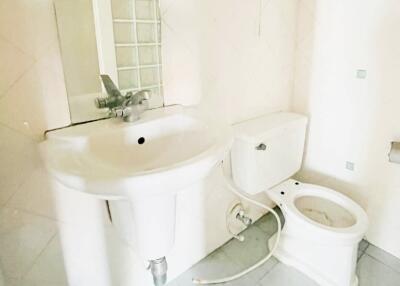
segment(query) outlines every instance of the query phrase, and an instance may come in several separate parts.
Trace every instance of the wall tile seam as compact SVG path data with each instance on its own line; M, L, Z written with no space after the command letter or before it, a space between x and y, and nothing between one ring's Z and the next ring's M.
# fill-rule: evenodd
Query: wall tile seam
M0 95L0 101L6 97L8 96L8 94L12 89L15 86L23 79L25 75L35 67L38 61L32 58L33 61L32 62L21 74L16 77Z
M31 57L31 58L33 61L30 66L29 66L12 82L2 94L0 94L0 101L6 97L8 96L8 94L12 88L20 82L27 74L29 72L35 68L40 61L41 60L45 58L48 54L46 52L48 52L50 47L55 44L54 41L53 43L49 45L46 49L46 51L38 57L37 58ZM63 75L62 73L63 81L64 79ZM47 68L44 69L48 70Z
M301 35L299 34L297 38L297 45L299 46L301 45L308 40L311 35L315 33L315 29L318 29L319 26L315 17L315 12L311 11L311 9L308 4L301 4L305 2L301 0L300 0L298 3L298 11L296 23L296 31L298 31L298 30L300 19L300 13L301 5L306 5L303 7L307 7L304 9L308 10L308 15L313 18L313 22L314 20L312 27L310 31L308 31L306 35Z
M9 208L8 205L12 199L25 183L33 176L35 172L38 168L38 163L34 163L35 166L32 169L29 174L26 178L17 184L17 185L10 196L4 203L0 205L0 209L7 208ZM24 135L25 134L17 133L22 135L25 137L29 140L33 139L29 137ZM0 125L10 129L13 131L16 131L6 126L0 122ZM16 209L18 208L12 207L11 206L12 209ZM28 212L24 210L22 210L25 212ZM33 143L34 144L35 144L34 140Z
M8 43L8 44L12 46L16 49L21 53L29 57L35 59L33 58L35 57L30 54L26 53L26 51L22 50L19 46L15 44L11 41L5 36L1 34L0 35L0 40L2 40Z
M13 211L17 211L26 215L36 217L47 220L51 221L51 223L57 224L61 222L55 218L53 218L40 214L38 214L34 212L26 210L12 206L0 206L0 211L5 210L5 209Z
M30 143L35 144L35 145L39 143L44 140L38 140L37 136L30 136L19 131L8 125L1 122L0 123L0 127L2 127L9 130L10 131L17 134L18 136L22 136L23 137L28 141L30 141ZM0 102L1 104L1 100L0 98Z
M298 57L298 53L299 33L298 27L300 16L301 0L298 0L297 3L296 19L295 20L296 25L294 41L295 41L294 46L293 53L294 53L293 57L293 61L292 80L291 93L289 99L289 109L294 112L295 104L295 99L296 95L295 94L296 81L296 77L298 66L297 62L298 63L297 59Z
M48 55L44 52L43 53L40 57L36 58L38 59L33 59L33 61L31 65L14 81L10 85L6 90L6 91L1 94L0 95L0 102L6 98L11 89L21 81L30 71L36 67L38 63ZM23 133L16 129L0 121L0 125L1 125L19 134L24 136L24 137L32 139L35 143L38 143L44 140L45 140L44 134L47 129L41 128L40 127L42 135L36 134L28 135ZM61 71L61 73L56 75L64 82L65 82L63 71ZM46 52L50 49L51 46L57 44L54 42L48 46L46 50ZM43 68L50 73L51 72L47 67ZM69 105L68 103L67 106L69 115L70 114ZM65 126L61 126L59 127L64 127L69 126L67 125Z
M2 207L7 209L11 209L16 210L19 212L21 212L28 215L33 216L39 217L45 219L50 220L55 223L59 223L62 221L60 221L55 217L53 217L38 213L34 211L29 210L24 208L13 206L9 206L8 204L10 203L11 199L11 197ZM17 191L11 196L14 197L17 192Z
M162 23L167 26L165 27L170 30L170 31L178 41L176 42L178 42L184 46L186 51L194 57L196 57L196 55L191 48L191 46L184 37L181 36L178 32L173 29L171 25L168 25L164 18L164 20L162 20ZM167 66L163 63L162 64L163 66ZM164 84L165 86L165 83Z
M1 39L2 38L21 52L27 56L28 56L34 59L37 59L37 56L34 54L28 52L15 43L11 40L5 35L4 34L0 34ZM52 24L55 26L57 25L55 9L54 8L54 0L47 0L47 1L52 4L48 4L52 6L51 11L53 22ZM55 41L58 42L58 29L56 29L56 34L57 32L56 39L53 41L54 40L49 40L47 44L43 44L45 45L41 48L51 45L50 44Z
M12 199L22 186L27 182L34 172L34 170L32 170L30 174L26 177L29 177L27 178L18 184L13 191L9 198L5 200L5 202L1 205L0 206L2 208L6 208L10 209L11 208L7 206ZM12 209L16 209L17 208L11 207Z
M38 62L48 55L48 50L54 45L58 45L58 40L53 40L49 41L49 43L43 47L43 52L41 53L37 56L30 54L23 50L12 42L7 39L4 35L0 35L0 40L3 40L16 49L21 53L28 57L32 60L32 63L23 71L15 79L6 89L6 90L1 93L0 94L0 101L5 97L6 97L10 90L30 71L36 66ZM62 73L62 75L64 81L64 76Z

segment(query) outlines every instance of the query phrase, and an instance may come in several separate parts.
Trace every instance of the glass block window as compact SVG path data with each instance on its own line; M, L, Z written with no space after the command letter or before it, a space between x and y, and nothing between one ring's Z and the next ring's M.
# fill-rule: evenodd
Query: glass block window
M161 106L163 102L162 97L161 58L161 25L159 9L159 0L111 0L111 6L113 23L116 59L118 75L119 88L124 92L148 89L152 91L152 96L151 103L153 102L152 107Z

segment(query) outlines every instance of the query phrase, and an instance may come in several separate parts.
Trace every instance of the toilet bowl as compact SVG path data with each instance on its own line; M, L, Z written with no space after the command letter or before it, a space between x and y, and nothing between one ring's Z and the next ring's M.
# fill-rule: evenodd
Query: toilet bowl
M279 246L276 250L275 255L280 261L295 268L304 273L321 285L328 286L355 286L359 284L355 271L359 243L368 228L368 219L364 210L356 203L349 198L338 192L321 186L306 184L290 179L265 192L280 207L285 218L285 224L282 230ZM275 236L271 236L268 243L270 247L275 243Z
M285 223L281 232L279 244L274 255L282 262L296 268L307 275L321 286L358 286L356 271L358 244L366 232L368 225L367 215L359 205L341 193L321 186L301 183L290 178L301 169L307 122L307 118L299 114L284 112L278 112L243 122L234 126L235 137L231 152L232 174L233 180L237 187L248 194L252 195L264 192L281 208L285 219ZM269 239L270 250L275 243L276 234Z

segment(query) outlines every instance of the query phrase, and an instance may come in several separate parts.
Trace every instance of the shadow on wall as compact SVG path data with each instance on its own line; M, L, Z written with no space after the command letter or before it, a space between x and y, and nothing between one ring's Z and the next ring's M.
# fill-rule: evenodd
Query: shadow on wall
M400 258L400 248L397 242L400 238L400 223L395 219L400 199L400 165L389 164L387 155L390 148L390 142L400 138L400 116L398 110L400 103L400 83L398 79L400 72L400 40L397 34L397 28L400 24L400 3L396 1L383 1L317 2L309 0L300 2L297 47L297 64L293 107L295 111L308 114L310 119L308 138L303 168L298 177L313 183L325 185L347 194L365 208L370 218L370 228L367 234L368 240Z

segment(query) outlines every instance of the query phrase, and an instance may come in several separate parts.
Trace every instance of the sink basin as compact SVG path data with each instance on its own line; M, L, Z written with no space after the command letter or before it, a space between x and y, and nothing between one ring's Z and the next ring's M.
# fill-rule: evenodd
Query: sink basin
M208 175L212 170L225 156L229 150L232 140L230 128L210 121L192 108L174 106L146 111L138 122L126 123L119 119L107 119L48 132L46 141L40 144L41 152L48 171L54 179L72 191L82 192L106 200L126 199L131 202L134 223L136 230L136 244L142 256L149 260L161 258L172 247L174 239L175 209L175 194Z
M47 140L41 146L49 172L61 183L75 190L92 194L107 199L116 199L125 197L136 198L169 192L176 192L207 175L214 165L222 160L230 146L231 138L229 128L207 123L194 109L177 106L164 108L147 111L141 120L131 123L127 123L117 119L103 120L50 132L47 135Z

